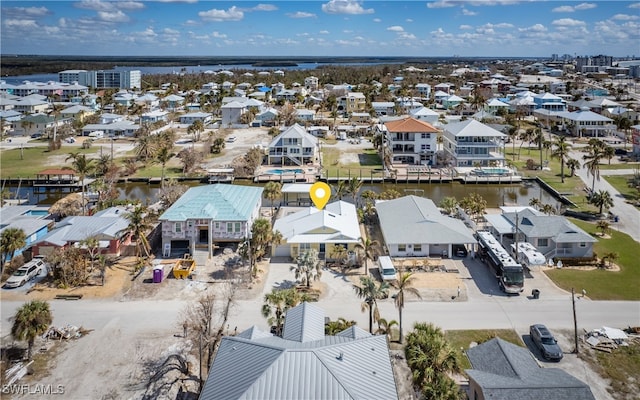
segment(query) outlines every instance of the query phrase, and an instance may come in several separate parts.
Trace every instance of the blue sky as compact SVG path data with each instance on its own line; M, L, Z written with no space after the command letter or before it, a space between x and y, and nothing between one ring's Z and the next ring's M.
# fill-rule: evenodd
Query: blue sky
M616 56L640 55L640 2L618 1L529 1L506 0L362 1L349 0L236 2L183 0L133 1L3 1L1 5L0 45L3 54L199 56L414 56L420 57L439 56L548 57L552 54L591 55L604 54Z

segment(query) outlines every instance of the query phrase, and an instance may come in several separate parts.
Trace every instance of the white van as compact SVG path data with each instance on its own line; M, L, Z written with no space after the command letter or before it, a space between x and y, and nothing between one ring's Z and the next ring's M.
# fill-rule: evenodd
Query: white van
M383 281L392 281L397 280L397 273L390 256L380 256L378 260L379 264L380 275L381 275Z
M91 132L88 136L92 138L100 139L104 138L104 131L93 131L95 132Z

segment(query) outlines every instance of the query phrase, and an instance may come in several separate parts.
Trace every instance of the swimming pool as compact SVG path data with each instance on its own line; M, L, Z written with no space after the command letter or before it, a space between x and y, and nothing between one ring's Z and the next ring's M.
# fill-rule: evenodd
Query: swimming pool
M477 169L473 170L473 173L480 176L485 175L508 175L512 174L510 169L502 168L480 168L482 169Z
M283 175L284 174L302 174L305 172L301 169L271 169L266 171L267 174Z

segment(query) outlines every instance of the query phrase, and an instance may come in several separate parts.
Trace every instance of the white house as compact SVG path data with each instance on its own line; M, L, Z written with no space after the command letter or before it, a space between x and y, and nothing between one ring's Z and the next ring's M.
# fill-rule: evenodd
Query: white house
M193 113L188 113L180 116L180 124L189 125L193 124L196 121L202 121L203 125L209 124L212 120L212 116L210 113L200 112L191 112Z
M373 109L375 110L377 116L395 115L395 103L393 102L372 102L371 104Z
M503 166L505 158L502 152L507 135L492 128L474 119L471 119L460 122L447 124L443 128L444 150L453 158L453 166L458 167L471 167L479 164L481 166Z
M294 259L308 249L315 249L321 259L333 259L332 250L334 246L340 245L347 251L353 251L356 244L360 243L361 234L355 205L342 201L337 201L329 204L321 210L313 206L304 208L299 211L286 215L275 222L273 229L279 231L283 237L283 243L273 250L273 256L288 256Z
M235 101L233 101L228 103L221 106L221 112L222 116L221 125L222 127L226 127L227 125L231 125L239 123L240 118L247 110L246 104Z
M387 130L386 135L386 148L391 151L391 164L417 164L430 165L435 163L435 153L437 149L437 138L439 131L429 123L409 117L404 119L389 121L384 124Z
M438 122L440 114L433 110L426 107L421 107L410 112L410 116L418 120L426 122L432 125L434 125Z
M275 137L269 145L268 160L268 164L291 165L304 165L310 163L317 163L319 151L318 139L307 132L300 124L295 124Z

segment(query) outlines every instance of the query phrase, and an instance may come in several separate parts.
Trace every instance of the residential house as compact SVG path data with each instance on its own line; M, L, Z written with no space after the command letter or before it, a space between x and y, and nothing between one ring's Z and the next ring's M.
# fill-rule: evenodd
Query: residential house
M304 83L304 87L308 90L313 91L318 89L319 85L319 79L314 76L310 76L305 78Z
M442 99L442 106L446 109L453 109L464 103L464 99L456 95L451 95L447 97Z
M613 120L600 114L598 114L586 108L580 109L582 110L571 112L563 112L559 114L563 121L563 127L574 136L579 137L602 137L610 135L616 128Z
M515 209L504 208L502 214L487 215L485 216L491 227L490 231L507 247L515 241L514 233L517 229L519 241L526 241L534 246L548 259L556 257L593 257L593 244L598 241L589 234L562 216L554 215L546 215L530 207L522 207Z
M296 120L303 122L310 122L314 120L315 118L315 112L314 110L306 109L297 109L296 108L295 113Z
M529 400L550 399L577 400L596 400L588 385L568 373L563 369L557 368L541 367L530 352L526 349L498 338L494 338L465 351L472 368L465 371L469 377L468 398L472 400L507 399Z
M83 248L83 242L90 238L97 238L100 254L120 256L122 247L131 244L131 234L128 230L129 220L125 217L127 210L123 207L113 207L102 211L90 216L73 216L67 217L55 224L55 228L36 241L33 246L33 255L50 255L55 249L74 246Z
M377 116L380 117L380 116L395 115L396 113L395 108L396 110L396 104L393 102L372 102L371 104L373 109L375 110Z
M498 113L499 110L503 110L506 112L508 112L510 105L504 102L503 102L496 98L492 98L486 102L484 109L488 112L491 113Z
M448 124L443 127L444 150L452 159L452 165L456 167L489 166L504 166L505 158L502 152L507 135L480 122L474 119Z
M14 107L13 109L24 114L29 114L44 113L48 111L50 107L50 105L42 96L38 95L31 95L14 100Z
M135 136L135 133L140 129L140 125L128 120L119 121L107 124L87 124L82 128L82 132L83 136L88 136L94 132L102 131L105 137L117 137L124 136L131 137Z
M5 205L0 208L0 234L7 229L12 228L20 229L26 234L25 246L16 250L14 256L20 255L49 232L55 221L45 218L49 216L48 208L28 205ZM7 254L6 262L11 261L11 254Z
M259 120L262 126L273 126L276 122L278 118L279 112L274 108L270 107L255 116L255 120Z
M114 102L119 105L127 107L129 107L134 104L134 102L137 98L136 94L129 93L125 91L123 91L116 93L116 94L113 98Z
M635 125L631 127L632 131L632 153L637 156L640 156L640 125Z
M424 99L428 100L431 96L431 94L432 86L426 83L418 83L414 87L419 96L423 99Z
M161 102L161 105L164 105L164 109L165 108L171 111L174 111L182 107L183 104L186 98L178 95L172 94L171 95L164 97Z
M167 123L169 114L167 111L159 110L155 110L149 112L143 113L140 118L141 124L148 123L154 123L162 121Z
M55 127L59 127L71 121L69 118L59 118L57 119L52 116L44 114L32 114L25 117L21 119L20 124L20 129L22 129L24 135L30 135L35 132L41 133L45 133L49 130L51 130Z
M269 145L268 158L268 164L289 165L303 165L318 162L319 148L318 139L307 132L300 124L295 124L275 137Z
M434 126L438 123L439 118L440 114L432 109L425 107L421 107L411 111L410 114L411 117L421 121L426 122Z
M430 165L435 163L435 154L437 147L437 138L439 131L429 123L409 117L403 119L385 122L385 125L387 130L386 137L387 148L391 151L391 163L410 164L417 164Z
M371 121L371 117L369 113L365 112L353 112L355 113L351 113L349 120L350 122L355 123L360 123L365 124L370 122Z
M290 89L283 89L275 94L274 98L277 100L283 101L287 101L295 103L297 101L298 91Z
M439 90L435 92L434 97L434 101L438 104L442 105L443 101L451 96L450 95L450 94L446 92Z
M198 248L207 250L210 257L213 253L214 245L221 243L238 243L244 241L249 236L254 220L258 218L262 199L263 188L228 184L213 184L190 188L170 207L159 218L162 225L162 240L163 252L181 251L193 254Z
M440 83L434 86L434 91L441 91L449 95L453 92L452 91L455 87L456 86L451 83Z
M565 100L558 96L550 93L541 93L533 96L533 100L536 105L535 108L541 108L546 109L550 111L567 111L567 106Z
M125 119L126 118L122 115L110 113L104 113L99 116L99 119L98 123L101 124L110 124L115 122L124 121Z
M310 303L305 302L286 311L282 337L275 336L254 326L234 336L223 336L199 400L270 399L294 399L317 400L333 399L354 400L376 399L397 400L398 396L386 335L372 335L355 325L333 336L325 335L325 315L322 309Z
M245 104L236 101L232 101L221 106L221 126L224 127L240 123L240 118L243 114L247 112L247 108Z
M87 106L81 105L76 104L61 111L60 112L61 117L69 119L73 119L77 120L81 122L83 121L85 117L95 114L95 110Z
M469 246L477 243L472 231L464 225L462 221L442 214L431 199L410 195L387 201L376 201L375 207L379 218L381 230L387 252L392 257L420 257L452 255L454 246Z
M344 95L338 98L337 107L338 111L341 111L346 113L361 112L366 111L366 99L364 94L360 92L349 92Z
M353 204L339 200L329 204L321 210L315 207L311 206L284 216L275 222L274 229L280 232L283 237L283 243L273 250L273 256L287 256L294 259L308 249L315 249L318 253L320 259L335 259L333 252L334 247L340 245L344 250L353 252L356 244L360 243L361 236L356 208Z
M199 112L191 112L193 113L188 113L180 116L180 124L185 125L190 125L197 121L201 121L205 127L207 125L213 120L211 113Z

